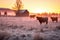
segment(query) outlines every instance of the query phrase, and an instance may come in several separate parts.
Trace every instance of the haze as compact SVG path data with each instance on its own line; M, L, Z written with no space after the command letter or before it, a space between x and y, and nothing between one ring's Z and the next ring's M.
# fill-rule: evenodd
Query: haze
M30 11L31 12L37 13L44 12L51 12L60 13L60 0L21 0L24 5L24 9L26 9ZM15 0L0 0L0 7L7 8L11 8L11 10L13 5L14 7L15 1Z

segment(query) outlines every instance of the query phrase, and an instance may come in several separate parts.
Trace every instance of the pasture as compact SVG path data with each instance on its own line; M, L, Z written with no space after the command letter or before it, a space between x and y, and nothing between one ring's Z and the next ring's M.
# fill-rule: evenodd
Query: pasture
M12 36L9 38L9 40L13 40L14 38L13 37L15 37L16 38L18 36L19 39L18 40L20 39L20 40L25 40L26 39L26 40L36 40L34 38L36 34L38 36L39 35L40 38L42 37L43 39L46 39L46 40L53 40L53 38L54 38L54 40L59 40L60 39L60 34L59 34L60 33L60 29L57 29L56 27L60 27L60 18L58 17L58 22L52 22L50 17L48 17L48 24L45 24L45 23L40 24L39 21L36 18L30 18L30 17L0 17L0 30L11 34L11 35L15 35L15 36ZM58 36L58 38L55 37L55 36ZM25 39L23 37L25 37ZM24 35L26 35L24 36ZM22 35L23 35L23 36ZM46 36L46 37L45 37ZM53 36L54 36L54 37Z

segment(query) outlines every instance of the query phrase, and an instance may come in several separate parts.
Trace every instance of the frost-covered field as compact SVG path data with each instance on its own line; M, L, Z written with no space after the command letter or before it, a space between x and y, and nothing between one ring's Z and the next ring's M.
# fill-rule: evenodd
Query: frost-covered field
M40 39L40 40L60 40L60 18L58 18L58 22L56 23L56 22L52 22L51 19L49 17L48 24L43 23L43 24L40 24L39 21L36 18L30 18L30 17L0 17L0 31L1 32L0 35L2 34L3 35L4 34L4 37L2 37L2 39L1 39L1 37L0 37L1 40L4 38L4 40L37 40ZM8 34L6 35L6 34ZM59 27L59 28L58 27ZM8 35L8 36L7 36ZM6 37L5 37L6 36Z

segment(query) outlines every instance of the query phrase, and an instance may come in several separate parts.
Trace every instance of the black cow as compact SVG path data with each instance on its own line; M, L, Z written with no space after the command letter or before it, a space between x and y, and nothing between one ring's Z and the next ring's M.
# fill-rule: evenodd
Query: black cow
M38 21L39 19L40 24L44 23L42 22L46 22L47 25L48 23L48 17L36 17Z
M58 22L58 17L51 17L51 19L54 23L54 21Z

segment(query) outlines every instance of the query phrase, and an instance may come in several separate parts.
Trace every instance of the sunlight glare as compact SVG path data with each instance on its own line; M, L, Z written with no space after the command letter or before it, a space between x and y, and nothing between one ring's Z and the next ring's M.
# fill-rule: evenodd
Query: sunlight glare
M45 10L35 10L32 12L37 13L42 13L47 11Z

